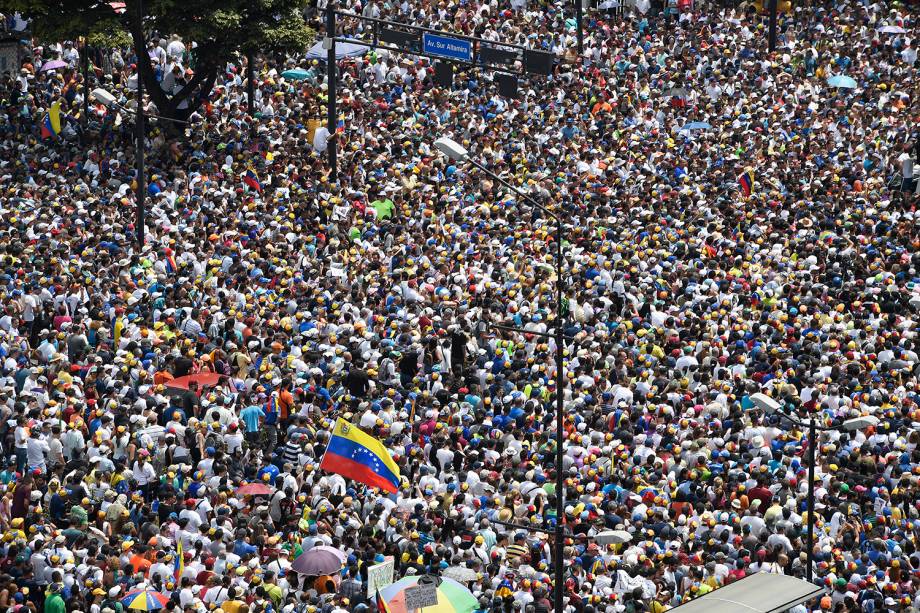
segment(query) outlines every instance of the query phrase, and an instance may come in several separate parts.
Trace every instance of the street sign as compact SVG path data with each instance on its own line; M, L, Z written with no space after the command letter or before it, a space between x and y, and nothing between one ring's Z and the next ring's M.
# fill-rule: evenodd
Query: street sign
M438 606L437 586L433 584L426 584L421 583L412 587L405 588L405 606L408 611L412 611L426 607Z
M394 560L392 556L388 556L384 562L368 567L367 584L367 598L373 598L378 590L383 588L393 583L394 571Z
M470 62L473 57L473 45L472 41L433 34L426 32L423 35L423 51L432 55L449 59Z

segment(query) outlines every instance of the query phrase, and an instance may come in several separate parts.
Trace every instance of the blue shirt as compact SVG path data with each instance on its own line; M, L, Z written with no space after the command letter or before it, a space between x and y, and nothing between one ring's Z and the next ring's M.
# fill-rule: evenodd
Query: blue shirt
M247 432L256 432L259 428L259 419L265 416L265 413L261 406L251 405L241 411L240 416L245 423Z

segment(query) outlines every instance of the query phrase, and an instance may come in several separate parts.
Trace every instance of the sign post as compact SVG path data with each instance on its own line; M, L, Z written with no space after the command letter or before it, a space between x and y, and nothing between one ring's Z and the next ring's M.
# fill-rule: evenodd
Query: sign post
M423 51L431 55L459 61L471 62L473 58L473 43L471 40L449 37L425 32L423 35Z
M432 607L438 605L437 586L434 584L424 584L420 582L418 585L411 587L405 589L405 601L407 610L412 611L426 607Z
M377 591L393 583L394 571L395 562L393 556L387 556L384 562L369 567L367 577L367 596L369 599L374 597Z

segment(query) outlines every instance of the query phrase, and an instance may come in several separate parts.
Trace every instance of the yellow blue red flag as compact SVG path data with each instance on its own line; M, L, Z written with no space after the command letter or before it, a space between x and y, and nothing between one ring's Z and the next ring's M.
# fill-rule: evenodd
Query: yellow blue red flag
M328 446L321 462L320 468L392 493L397 491L400 481L400 472L385 446L378 440L343 419L339 418L336 423Z

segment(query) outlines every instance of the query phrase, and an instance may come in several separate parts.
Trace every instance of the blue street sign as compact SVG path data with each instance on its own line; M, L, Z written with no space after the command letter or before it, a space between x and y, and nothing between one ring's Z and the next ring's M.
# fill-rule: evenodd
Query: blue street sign
M469 62L472 61L473 53L473 46L472 41L436 35L429 33L423 33L423 50L429 54L444 58Z

